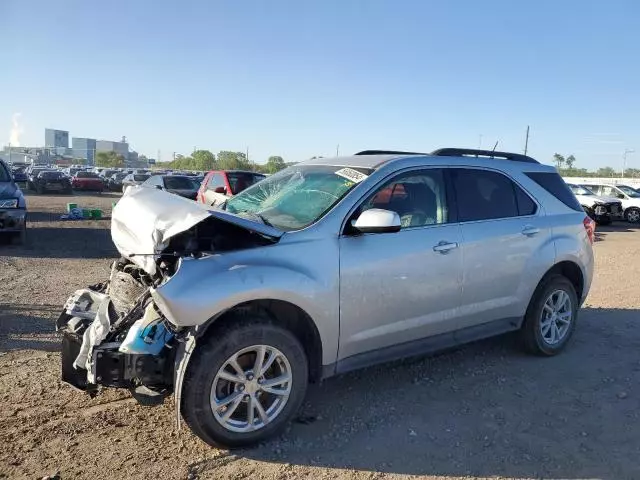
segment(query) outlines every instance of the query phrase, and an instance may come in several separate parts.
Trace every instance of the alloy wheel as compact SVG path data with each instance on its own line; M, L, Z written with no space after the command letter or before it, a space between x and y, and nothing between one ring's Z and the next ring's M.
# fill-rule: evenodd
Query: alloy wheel
M570 296L563 290L555 290L549 296L545 302L542 311L540 322L540 329L543 340L549 345L556 345L563 341L569 331L573 317L573 310Z
M240 350L226 360L218 371L212 383L210 403L215 418L225 429L235 432L251 432L263 428L270 423L282 412L290 396L292 383L292 371L289 361L283 353L276 348L265 345L254 345Z

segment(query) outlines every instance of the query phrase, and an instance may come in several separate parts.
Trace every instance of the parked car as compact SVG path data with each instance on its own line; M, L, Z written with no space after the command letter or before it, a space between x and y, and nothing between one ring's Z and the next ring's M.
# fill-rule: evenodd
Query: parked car
M625 220L631 223L640 223L640 194L630 186L617 184L595 183L586 183L581 185L592 191L597 195L605 197L612 197L620 200L623 210L623 216Z
M191 178L187 176L167 175L153 175L142 184L143 187L155 188L161 190L165 190L169 192L192 200L196 200L196 195L198 191L198 186L195 185Z
M623 213L622 205L621 201L615 198L603 197L597 195L587 188L577 184L568 183L569 187L576 197L589 217L596 221L597 224L604 225L610 224L613 220L621 217Z
M197 202L209 205L220 205L225 202L228 198L241 192L250 186L265 178L265 175L256 172L236 170L229 170L225 171L220 170L208 172L201 184L197 197Z
M48 170L48 167L42 166L35 166L31 168L30 168L27 174L28 175L27 182L27 188L31 190L35 190L35 180L39 174L39 173L43 171Z
M70 194L72 193L72 189L71 180L62 172L55 170L45 170L40 172L34 180L34 187L37 192L41 194L47 192L55 191Z
M5 162L0 159L0 235L10 235L16 239L21 244L25 242L26 238L26 224L27 208L25 198L22 191L16 184L9 168Z
M112 176L119 172L119 170L113 169L104 169L103 171L99 173L99 177L104 181L102 182L106 185L108 183L108 179Z
M126 191L127 187L140 185L150 178L150 174L143 174L131 173L122 179L122 189L123 193Z
M287 168L227 200L223 209L208 209L169 193L150 188L129 189L112 212L112 238L122 257L113 263L109 282L73 293L56 323L62 333L62 379L93 394L102 386L129 388L140 401L160 403L169 392L175 392L175 406L196 435L208 443L236 447L261 441L280 431L301 407L308 382L393 359L426 353L510 331L518 331L527 351L549 357L563 350L574 332L579 309L589 292L594 266L592 246L595 226L555 169L524 155L477 150L443 149L427 154L371 151L348 157L314 159Z
M122 182L124 178L128 175L126 172L118 172L107 179L107 186L108 190L115 191L122 191L123 186Z
M13 167L11 171L14 181L19 188L27 190L28 176L25 171L25 167Z
M71 179L71 183L73 190L87 190L101 192L104 190L104 184L102 180L97 173L81 170L83 171L77 171L75 175Z

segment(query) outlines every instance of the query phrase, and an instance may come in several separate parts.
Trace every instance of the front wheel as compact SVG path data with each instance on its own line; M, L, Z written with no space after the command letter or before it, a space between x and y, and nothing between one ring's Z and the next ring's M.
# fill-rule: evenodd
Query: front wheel
M254 444L270 437L282 430L299 409L304 399L308 381L308 362L302 345L291 332L262 319L256 319L229 326L228 330L212 336L198 346L188 367L184 381L181 410L186 422L196 435L211 445L221 445L227 447L239 447Z
M639 223L640 221L640 209L633 207L626 210L625 210L624 214L625 220L631 223Z
M567 344L575 328L579 304L574 286L567 278L561 275L554 275L545 280L536 290L527 310L521 331L521 335L526 349L530 352L538 355L553 356L560 352Z

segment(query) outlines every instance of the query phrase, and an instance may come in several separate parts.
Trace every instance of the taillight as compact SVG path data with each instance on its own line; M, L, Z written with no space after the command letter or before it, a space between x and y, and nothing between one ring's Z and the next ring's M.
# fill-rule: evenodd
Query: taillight
M594 243L594 239L596 226L596 222L590 218L591 217L586 216L583 221L583 224L590 242L592 244Z

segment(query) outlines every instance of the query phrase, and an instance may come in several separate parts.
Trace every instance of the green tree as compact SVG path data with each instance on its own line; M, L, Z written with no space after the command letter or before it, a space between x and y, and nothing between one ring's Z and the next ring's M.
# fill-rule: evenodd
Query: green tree
M125 166L125 160L123 156L112 151L107 152L97 152L95 156L95 165L99 167L104 167L117 168Z
M224 151L220 151L217 156L217 167L222 170L230 170L234 169L247 170L251 169L251 165L247 159L246 154L242 152Z
M216 162L215 157L213 153L207 150L197 150L192 153L193 166L192 170L196 170L207 171L212 170L216 168Z
M557 169L560 170L562 169L565 163L565 158L561 155L557 153L556 152L553 156L553 160L555 164Z
M574 155L569 155L565 160L566 166L569 170L573 169L573 165L575 164L576 159Z
M602 167L597 170L596 175L600 177L611 177L615 176L616 172L612 167Z
M267 161L266 165L264 169L267 173L273 174L285 168L286 168L286 164L281 156L270 156Z
M640 169L634 168L627 168L625 171L625 177L637 178L640 177Z

